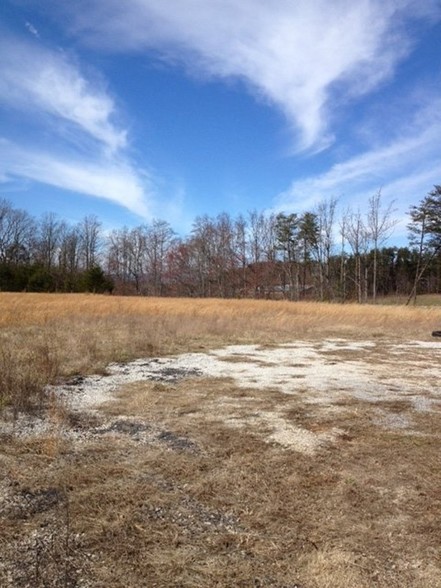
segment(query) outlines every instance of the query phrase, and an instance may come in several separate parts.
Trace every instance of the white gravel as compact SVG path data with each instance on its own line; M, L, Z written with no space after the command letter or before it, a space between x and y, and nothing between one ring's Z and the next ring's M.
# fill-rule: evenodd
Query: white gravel
M419 411L437 410L441 402L440 374L441 344L411 341L407 345L381 342L380 354L374 341L349 341L334 338L318 342L299 341L268 348L257 345L235 345L205 353L189 353L173 357L140 359L126 364L110 364L107 376L79 377L52 390L66 402L71 411L99 412L99 406L115 397L115 392L130 383L155 380L170 384L187 377L231 378L238 387L264 391L270 388L286 394L299 396L306 405L334 407L343 400L352 398L373 403L395 400L407 400ZM252 418L273 430L267 440L307 452L311 452L340 433L336 429L318 435L289 423L277 412L266 412ZM33 435L57 429L55 424L23 416L15 425L15 429ZM408 417L382 415L377 420L377 425L392 428L409 428L412 424ZM240 419L227 418L226 423L232 426L242 425ZM12 428L12 423L2 423L0 433ZM406 364L406 353L410 354L412 361ZM252 419L247 419L247 425L252 424Z

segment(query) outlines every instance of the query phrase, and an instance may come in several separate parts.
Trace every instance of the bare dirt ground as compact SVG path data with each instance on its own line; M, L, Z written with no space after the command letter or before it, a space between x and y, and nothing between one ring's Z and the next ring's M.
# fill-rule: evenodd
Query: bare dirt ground
M370 340L335 339L300 341L277 345L236 345L207 352L138 360L131 363L110 365L105 375L73 378L51 392L62 401L44 413L0 424L2 443L0 493L0 586L114 587L119 586L325 588L362 587L441 588L441 503L440 430L441 394L440 375L441 343L412 341L400 344L382 337Z

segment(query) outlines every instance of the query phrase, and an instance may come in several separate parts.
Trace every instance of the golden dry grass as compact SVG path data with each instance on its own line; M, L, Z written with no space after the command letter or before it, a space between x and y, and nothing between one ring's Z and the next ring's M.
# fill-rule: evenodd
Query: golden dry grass
M421 308L399 306L391 308L383 305L331 304L325 303L252 300L124 297L83 294L62 294L0 293L0 327L43 325L65 320L70 322L87 318L95 320L111 317L130 318L159 318L210 321L210 326L217 322L229 332L234 321L238 321L237 331L247 325L245 331L272 332L302 331L319 327L338 329L371 328L397 329L406 333L415 332L433 326L433 321L441 321L441 309L425 305Z
M234 342L249 342L269 344L301 338L312 338L330 336L416 338L430 339L430 333L441 326L441 309L436 308L345 305L275 301L201 299L175 299L66 294L26 294L0 293L0 370L4 375L4 385L0 393L0 406L11 404L18 410L41 404L44 384L74 374L88 374L102 371L111 361L124 361L143 356L167 354L208 348Z
M56 431L32 438L0 437L0 585L5 587L134 588L140 586L168 588L369 588L441 588L440 557L441 481L439 463L439 412L413 414L419 434L375 426L376 405L355 399L344 402L337 413L305 405L301 397L284 395L276 390L239 389L230 379L199 379L170 384L138 383L128 387L98 415L65 413L60 406L51 405L51 420L85 435L83 440L63 438ZM328 336L359 339L431 340L430 332L441 326L441 311L435 308L369 307L261 301L146 299L83 295L0 294L2 369L2 385L9 376L6 401L25 409L25 399L38 404L44 382L105 369L106 363L144 356L213 348L227 343L250 342L269 346L297 339L319 340ZM272 427L252 415L273 412L311 432L337 426L346 432L310 456L264 440ZM381 403L381 409L405 415L412 410L408 402ZM368 361L380 361L381 344ZM344 350L332 358L344 361ZM399 360L405 370L405 356Z

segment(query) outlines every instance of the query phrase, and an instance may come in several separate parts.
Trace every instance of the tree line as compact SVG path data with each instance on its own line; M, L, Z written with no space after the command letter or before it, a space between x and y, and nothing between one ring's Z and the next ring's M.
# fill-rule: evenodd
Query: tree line
M254 211L234 217L227 213L211 217L206 215L197 217L188 236L179 238L168 222L159 219L133 228L116 229L105 235L99 218L90 214L73 226L50 212L37 220L25 211L15 208L6 200L0 200L0 291L69 292L110 292L129 295L197 297L242 297L302 300L375 302L378 296L397 295L415 300L418 293L438 293L441 288L441 186L436 187L409 211L409 246L397 247L388 244L396 224L393 205L383 206L380 192L371 196L365 213L349 208L337 214L337 199L326 199L313 210L299 214L273 213Z

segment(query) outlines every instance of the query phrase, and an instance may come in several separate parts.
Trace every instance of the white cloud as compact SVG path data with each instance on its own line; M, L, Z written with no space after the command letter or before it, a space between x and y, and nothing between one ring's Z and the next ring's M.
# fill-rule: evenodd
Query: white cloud
M102 89L96 86L83 76L78 67L63 53L50 51L44 48L40 44L24 42L3 34L0 38L0 102L10 107L26 112L39 112L51 115L57 125L61 120L72 125L75 130L96 141L112 153L127 146L127 132L117 127L111 120L116 114L115 105L111 97Z
M59 188L95 197L106 199L126 208L138 215L147 218L151 217L151 210L146 201L146 194L153 198L153 190L150 179L146 173L141 178L139 171L135 173L131 166L122 160L111 158L94 159L94 161L74 160L50 153L24 148L0 137L0 177L10 181L16 177L39 182Z
M29 130L25 133L21 131L11 140L0 137L0 177L4 183L20 179L42 183L66 190L109 200L143 217L150 217L154 198L151 177L144 171L136 168L127 155L127 132L112 121L118 114L114 101L101 85L84 76L75 62L60 51L50 51L37 42L26 42L5 34L0 37L0 106L18 110L23 118L22 128Z
M330 102L338 88L345 97L366 93L390 75L396 64L410 49L409 39L400 26L403 16L436 18L436 0L419 3L414 0L333 0L294 1L290 0L130 0L122 3L118 0L89 0L74 7L72 30L87 41L112 50L158 50L163 58L181 62L194 71L220 77L232 77L243 80L254 92L280 109L293 127L300 131L300 147L317 149L329 145L332 139L327 121L333 106Z
M363 201L367 192L376 191L381 188L386 192L398 179L404 186L412 177L412 182L419 181L423 178L427 182L431 177L435 182L440 170L439 158L435 152L436 146L433 141L433 133L429 132L420 137L396 142L388 146L356 156L335 165L322 174L299 180L293 182L289 189L278 196L276 200L276 206L277 210L300 209L305 210L312 207L321 200L329 196L342 198L354 202ZM438 150L441 146L441 139L438 143ZM441 132L440 126L437 132ZM421 197L424 193L416 196Z
M418 112L413 122L402 130L402 134L388 143L337 163L321 174L295 180L290 187L275 198L274 211L294 211L298 212L312 209L321 201L330 197L338 198L344 208L347 205L363 210L370 197L380 189L385 202L396 201L397 208L403 219L411 204L416 204L441 179L441 163L439 155L441 151L441 100L437 100L430 106ZM400 231L405 235L405 223L402 221Z
M40 37L38 30L29 22L27 20L25 23L25 26L29 32L37 38L39 39Z

